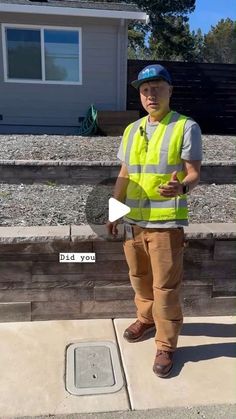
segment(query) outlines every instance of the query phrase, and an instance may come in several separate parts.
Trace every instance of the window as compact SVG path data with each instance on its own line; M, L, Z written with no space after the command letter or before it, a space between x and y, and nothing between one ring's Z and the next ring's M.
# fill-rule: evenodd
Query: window
M8 76L8 78L13 79L31 79L40 80L42 79L41 64L41 46L40 31L34 30L8 29L6 30L7 48Z
M79 41L78 32L71 31L49 30L45 30L44 34L45 56L45 76L46 80L58 80L75 81L79 81L79 62L78 47Z
M5 81L50 83L73 84L81 84L81 29L67 28L46 27L42 28L34 27L20 27L20 25L4 25L3 30L3 37L5 56Z

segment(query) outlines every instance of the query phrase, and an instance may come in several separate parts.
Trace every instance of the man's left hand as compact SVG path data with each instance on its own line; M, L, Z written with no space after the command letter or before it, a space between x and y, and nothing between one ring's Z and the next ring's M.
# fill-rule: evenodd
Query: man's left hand
M159 186L159 192L161 196L168 198L175 197L181 194L183 194L183 189L182 185L179 181L177 177L177 171L174 171L171 176L171 177L170 181L166 184L161 186Z

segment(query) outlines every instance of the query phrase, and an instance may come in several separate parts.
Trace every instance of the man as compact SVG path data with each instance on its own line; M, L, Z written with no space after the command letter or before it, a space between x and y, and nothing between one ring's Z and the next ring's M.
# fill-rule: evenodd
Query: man
M173 357L183 322L183 318L179 295L183 272L184 226L188 225L187 194L199 183L202 154L201 143L201 132L197 123L185 116L170 110L170 99L173 89L171 77L167 69L160 65L149 65L140 72L137 79L130 84L139 91L141 103L149 115L131 124L126 128L117 157L122 161L122 166L115 185L114 198L129 205L131 211L125 218L125 234L123 246L129 270L130 281L135 292L135 302L137 309L137 320L124 331L124 338L130 342L136 342L142 339L151 329L156 328L155 339L157 350L152 371L160 377L168 377L173 366ZM108 233L115 235L118 233L117 222L107 222Z

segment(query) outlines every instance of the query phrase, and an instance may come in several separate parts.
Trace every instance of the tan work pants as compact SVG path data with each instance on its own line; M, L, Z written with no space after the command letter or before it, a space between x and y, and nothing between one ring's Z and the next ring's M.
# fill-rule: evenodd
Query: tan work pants
M183 271L184 230L182 228L162 229L141 228L140 226L132 226L133 234L133 238L125 237L123 245L126 258L129 268L130 281L135 292L135 302L137 309L137 316L140 321L144 323L155 323L156 329L155 341L158 349L172 351L176 350L178 338L183 322L183 318L180 301L179 294L182 281Z

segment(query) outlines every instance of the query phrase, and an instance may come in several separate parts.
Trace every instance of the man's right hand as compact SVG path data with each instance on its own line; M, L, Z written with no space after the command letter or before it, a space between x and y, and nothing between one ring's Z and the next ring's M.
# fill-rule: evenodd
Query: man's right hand
M118 220L117 220L113 222L108 221L106 224L106 227L108 231L108 234L115 236L117 236L118 232L117 226L118 224Z
M126 195L126 192L129 181L129 177L128 170L126 164L123 162L118 176L116 182L114 189L113 196L114 198L123 203ZM109 235L111 235L114 237L118 235L118 231L117 226L119 224L119 220L117 220L113 222L108 221L106 224L106 227Z

